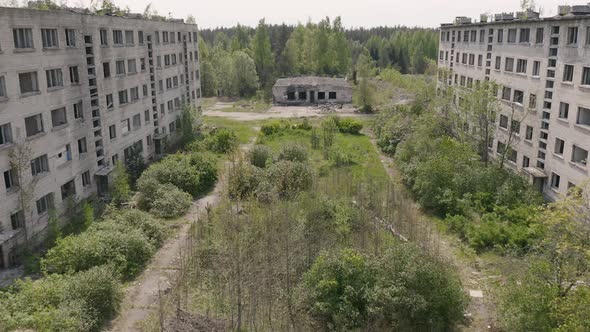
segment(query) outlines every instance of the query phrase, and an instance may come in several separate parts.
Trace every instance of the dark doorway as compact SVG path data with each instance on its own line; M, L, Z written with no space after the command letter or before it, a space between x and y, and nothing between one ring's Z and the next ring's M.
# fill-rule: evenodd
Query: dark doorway
M315 91L311 91L309 92L310 94L310 103L314 103L315 101Z

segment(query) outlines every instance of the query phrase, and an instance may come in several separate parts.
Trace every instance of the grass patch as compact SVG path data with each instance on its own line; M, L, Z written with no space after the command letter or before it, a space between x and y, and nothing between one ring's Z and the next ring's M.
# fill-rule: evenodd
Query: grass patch
M257 131L256 128L262 126L260 125L266 121L240 121L218 117L203 116L203 123L209 127L226 128L233 131L236 135L240 144L245 144L249 143L251 138L257 135Z
M303 145L308 149L311 165L320 177L327 177L337 169L349 171L355 180L359 180L365 178L370 178L376 181L388 181L388 176L383 166L379 155L375 148L372 144L369 137L362 135L356 135L337 133L335 137L334 148L339 150L340 152L351 156L353 161L352 165L336 167L329 160L325 160L322 149L312 149L311 142L311 130L293 129L285 131L278 135L262 136L259 139L259 143L268 145L276 154L285 143L295 143Z

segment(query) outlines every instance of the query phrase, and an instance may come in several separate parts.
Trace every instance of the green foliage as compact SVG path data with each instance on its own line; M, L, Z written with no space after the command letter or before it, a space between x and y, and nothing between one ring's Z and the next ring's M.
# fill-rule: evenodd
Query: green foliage
M377 115L372 124L373 130L377 139L377 143L381 150L386 153L391 155L395 154L396 149L398 144L406 139L406 138L411 132L411 118L407 115L408 109L403 106L384 110Z
M379 330L393 328L397 330L445 330L462 321L467 302L458 277L449 267L447 263L431 255L426 254L413 245L404 244L395 246L379 257L366 256L350 249L346 249L336 254L321 254L304 277L302 285L302 308L312 317L322 330L343 330L360 329Z
M66 237L60 240L55 247L51 248L41 262L42 270L47 274L57 273L61 274L72 273L88 270L94 267L109 264L126 279L130 279L142 270L154 251L154 247L146 236L140 230L129 228L124 230L106 229L103 224L102 227L92 228L79 235Z
M324 157L326 160L329 156L330 149L334 143L335 135L338 130L338 117L331 116L323 120L321 124L321 139L324 152Z
M112 270L109 266L93 267L87 271L71 275L53 275L34 281L28 279L17 282L14 288L6 292L0 292L0 318L3 330L31 329L39 331L98 331L101 327L103 322L112 317L118 309L123 295L122 288Z
M366 326L369 318L369 304L371 300L371 291L375 284L375 268L369 264L364 256L349 248L335 255L322 254L318 257L308 272L304 275L302 297L303 307L308 313L318 323L322 330L351 330Z
M341 118L337 120L337 125L340 132L343 133L358 135L362 129L364 124L360 121L352 118Z
M94 221L94 210L92 206L89 202L85 202L82 207L82 222L84 229L88 229L92 224Z
M184 104L181 115L181 127L180 125L182 144L186 146L196 138L196 131L199 125L197 121L199 116L197 109L195 107L188 104Z
M233 60L233 65L235 69L237 88L238 95L242 97L247 96L251 96L255 95L258 88L258 76L256 70L256 65L251 57L246 53L242 51L237 51L232 54Z
M113 179L113 183L111 187L111 193L112 201L116 206L120 206L124 203L128 201L130 197L129 177L126 169L122 162L118 161L115 165Z
M227 186L228 193L230 198L243 200L252 195L261 181L263 176L262 171L257 167L251 164L246 163L240 160L232 164L229 171Z
M543 237L535 246L534 251L524 260L526 267L524 274L513 273L507 285L503 289L499 311L502 324L506 330L515 331L584 331L590 328L589 314L590 292L587 286L590 282L590 231L588 203L588 197L581 195L571 195L544 208L534 215L542 229Z
M274 58L272 53L269 32L264 19L261 19L258 25L251 45L253 58L261 85L265 90L270 89L272 82L272 77L274 69Z
M97 222L92 226L92 230L106 230L114 227L124 233L128 229L136 229L140 231L148 238L150 243L155 247L160 247L163 243L166 236L166 229L162 220L155 217L151 214L137 209L114 209L106 212L101 222Z
M262 135L267 136L269 136L282 133L290 129L291 125L288 121L283 120L281 121L276 120L274 121L268 122L262 125L261 127L261 131Z
M282 146L279 152L278 156L278 160L284 160L296 162L306 162L308 159L308 152L305 146L295 143L287 143Z
M158 217L165 218L176 218L185 215L189 210L193 201L191 195L179 189L171 184L162 184L157 187L156 193L156 197L153 201L149 210L153 214Z
M255 166L260 168L264 168L268 166L273 160L273 153L271 149L267 146L258 144L251 148L248 154L250 163Z
M135 184L135 183L141 174L144 170L146 166L143 158L143 154L141 146L133 145L129 149L129 154L125 161L125 166L127 170L129 180L131 184Z
M204 193L211 188L217 179L216 166L215 162L210 155L199 153L191 154L177 154L168 156L159 162L151 165L142 175L138 181L138 190L141 194L140 201L142 206L147 207L151 206L155 198L156 183L161 184L171 184L188 193L195 197Z
M271 165L267 171L267 180L274 185L280 197L285 198L292 198L300 192L310 189L313 183L313 171L310 166L304 163L284 160L281 160Z
M311 129L311 134L310 139L312 148L315 149L319 149L321 144L321 138L318 129L314 127L314 128Z
M235 151L239 145L238 140L236 134L232 131L228 129L224 128L218 128L209 133L203 142L203 143L207 150L217 153L229 153Z
M335 167L349 166L355 163L353 155L348 151L339 147L335 147L330 150L329 157L329 159Z

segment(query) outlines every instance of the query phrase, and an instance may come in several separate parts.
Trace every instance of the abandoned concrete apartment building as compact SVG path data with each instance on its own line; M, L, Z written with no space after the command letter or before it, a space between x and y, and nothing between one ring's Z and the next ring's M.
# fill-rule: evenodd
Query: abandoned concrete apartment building
M337 104L347 104L352 102L352 88L345 78L337 78L310 76L297 77L283 78L278 79L272 89L273 99L273 103L281 105L310 105L330 103Z
M439 87L456 86L457 95L469 90L484 80L497 83L500 112L496 115L497 127L494 141L490 141L488 146L492 154L500 154L508 148L507 158L509 167L521 172L549 199L554 200L567 193L569 188L581 184L589 178L588 153L590 149L590 5L576 6L559 6L558 16L542 18L535 12L497 14L493 17L482 15L480 22L472 23L470 18L458 17L452 24L442 24L440 31L439 69ZM510 146L506 145L510 133L516 138Z
M137 14L124 17L90 15L67 11L49 11L9 8L0 8L0 171L3 175L0 193L0 269L14 265L19 244L41 233L47 227L48 211L53 207L62 214L69 199L79 200L106 193L114 162L128 158L132 145L147 159L161 153L166 139L174 139L179 124L180 110L185 103L200 104L199 56L196 25L184 24L182 20L155 21L142 19ZM28 208L24 208L19 199L24 189L30 194ZM14 169L14 160L27 158L20 172ZM21 151L19 156L9 151Z

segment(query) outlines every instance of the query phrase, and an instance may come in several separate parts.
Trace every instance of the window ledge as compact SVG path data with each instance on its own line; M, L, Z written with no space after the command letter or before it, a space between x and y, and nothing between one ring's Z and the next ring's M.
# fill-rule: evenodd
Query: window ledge
M118 78L124 78L125 76L125 74L116 74L115 77Z
M554 152L551 154L556 158L561 159L559 160L564 160L564 159L563 155L558 154Z
M531 76L531 78L536 80L540 80L542 78L539 76Z
M568 86L573 87L574 85L574 83L572 82L566 81L562 81L561 84L565 86Z
M117 48L124 47L124 45L122 44L114 44L113 47Z
M38 173L34 176L32 177L37 181L42 179L48 176L50 172L48 171L44 171L39 173Z
M64 88L63 84L62 86L59 86L47 88L47 92L51 92L58 91L64 89Z
M569 125L569 120L566 118L559 118L558 116L557 121L564 125Z
M42 51L56 51L60 49L59 47L46 47L42 48Z
M4 102L8 100L8 97L0 97L0 102Z
M41 91L31 91L33 92L21 93L20 97L23 98L29 97L32 96L41 94Z
M28 141L34 140L43 136L47 135L47 133L45 132L42 132L35 134L27 137L25 140Z
M69 125L69 123L65 123L57 126L55 126L50 130L53 132L59 131L63 129L68 127Z
M13 50L13 53L28 53L35 52L35 48L17 48Z
M102 44L101 43L100 48L107 48L110 46L108 45L104 45Z
M590 85L579 85L579 88L585 90L590 90Z
M587 165L573 161L569 161L569 163L572 167L584 172L587 172Z
M75 45L70 45L72 46L66 46L66 49L75 49L79 48Z
M590 127L589 125L579 124L577 124L573 125L577 128L582 129L582 130L590 132Z
M524 139L523 142L531 146L535 145L534 144L532 140L528 139Z
M122 134L122 137L125 137L131 134L131 131L129 131L127 132Z

